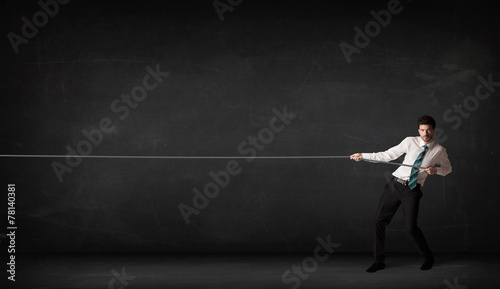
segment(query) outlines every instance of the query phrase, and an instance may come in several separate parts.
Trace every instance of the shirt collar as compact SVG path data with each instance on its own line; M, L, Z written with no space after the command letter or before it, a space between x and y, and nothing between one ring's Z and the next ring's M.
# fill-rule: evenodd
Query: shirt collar
M434 138L431 143L427 144L423 141L421 137L418 137L418 143L420 147L424 148L424 145L426 145L428 146L428 150L431 150L435 143L435 142Z

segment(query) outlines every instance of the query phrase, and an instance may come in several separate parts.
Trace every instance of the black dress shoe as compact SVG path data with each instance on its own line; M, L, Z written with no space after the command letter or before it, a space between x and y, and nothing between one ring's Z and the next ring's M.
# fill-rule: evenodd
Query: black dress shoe
M423 264L420 268L420 270L430 270L432 267L434 263L434 258L430 257L432 258L426 258Z
M367 269L366 268L366 272L372 273L385 268L385 264L384 263L376 262L372 265Z

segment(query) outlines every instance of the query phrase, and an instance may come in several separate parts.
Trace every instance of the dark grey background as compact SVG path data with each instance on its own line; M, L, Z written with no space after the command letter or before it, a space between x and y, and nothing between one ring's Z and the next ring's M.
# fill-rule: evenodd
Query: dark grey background
M499 251L500 229L499 221L498 156L499 91L493 93L457 127L442 115L474 92L480 75L500 82L498 62L498 16L490 1L400 1L404 9L348 64L338 45L344 41L352 45L355 25L362 28L372 17L369 12L387 8L387 1L243 1L221 22L210 1L122 1L118 4L75 0L60 6L60 12L15 54L6 36L10 31L20 35L23 15L30 19L40 8L36 1L5 1L2 7L1 123L0 154L66 154L66 145L74 147L84 138L81 129L93 130L104 116L112 119L117 127L92 154L97 155L238 155L238 144L268 125L274 107L280 110L285 106L297 116L259 155L344 155L385 150L416 132L416 119L423 114L433 115L442 131L441 140L449 154L454 170L448 177L430 176L423 189L419 222L433 250L440 252ZM210 180L208 172L223 170L228 160L86 160L60 183L51 166L52 159L1 158L1 213L5 221L7 183L17 184L17 247L20 252L143 251L175 252L196 251L216 252L237 251L289 252L314 250L316 237L330 235L343 252L371 252L374 214L388 174L397 167L346 160L240 160L243 171L186 226L178 209L180 203L191 205L193 188L201 189ZM171 73L123 122L110 109L110 103L142 82L146 65ZM405 233L400 210L388 230L388 251L416 251Z

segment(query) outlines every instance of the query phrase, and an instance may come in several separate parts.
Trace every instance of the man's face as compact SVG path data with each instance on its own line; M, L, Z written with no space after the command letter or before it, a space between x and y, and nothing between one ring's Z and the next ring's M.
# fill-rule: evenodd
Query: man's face
M429 143L433 140L433 136L435 132L435 128L434 130L431 125L419 125L419 127L418 131L420 135L420 136L425 143Z

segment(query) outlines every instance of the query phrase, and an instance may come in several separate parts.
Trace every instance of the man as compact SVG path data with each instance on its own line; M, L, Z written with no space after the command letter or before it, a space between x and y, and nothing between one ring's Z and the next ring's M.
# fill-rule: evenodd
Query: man
M400 166L393 174L392 180L386 184L377 211L375 221L375 237L373 246L375 263L365 271L372 273L385 268L385 228L390 222L400 205L402 204L406 231L413 240L419 252L424 258L424 262L420 269L425 270L431 269L434 263L433 254L429 248L421 230L417 225L419 202L422 196L421 189L428 175L438 174L444 176L450 173L452 168L445 148L433 139L436 124L433 118L425 115L418 119L418 130L420 137L406 137L399 145L395 146L384 152L372 153L354 153L349 157L357 162L363 159L385 161L391 161L406 153L403 164L426 168L422 169L404 166ZM436 163L440 167L435 167Z

